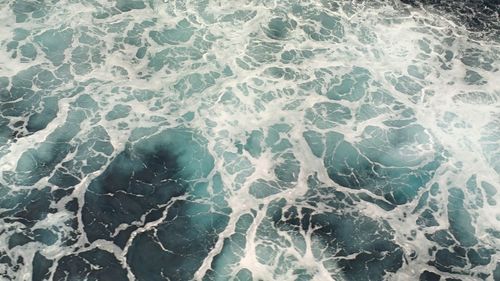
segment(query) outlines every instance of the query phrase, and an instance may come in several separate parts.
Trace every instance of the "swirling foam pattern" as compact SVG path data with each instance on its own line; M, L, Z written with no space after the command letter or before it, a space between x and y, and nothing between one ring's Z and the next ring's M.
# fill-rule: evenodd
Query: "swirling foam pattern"
M498 1L462 5L452 1L216 0L51 0L1 0L0 5L0 276L1 280L139 280L143 281L224 280L316 280L500 280L500 55Z

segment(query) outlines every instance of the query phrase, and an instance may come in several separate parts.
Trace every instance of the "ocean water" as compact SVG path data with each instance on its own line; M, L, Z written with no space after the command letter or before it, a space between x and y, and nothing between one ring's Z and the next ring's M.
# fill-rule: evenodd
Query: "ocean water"
M433 281L500 280L500 1L445 1L231 0L0 0L0 280L155 280L313 281L416 280Z

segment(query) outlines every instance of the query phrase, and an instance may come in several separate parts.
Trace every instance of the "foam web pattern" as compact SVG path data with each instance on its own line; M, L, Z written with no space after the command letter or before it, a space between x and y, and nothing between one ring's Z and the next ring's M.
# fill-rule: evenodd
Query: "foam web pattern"
M480 27L464 21L465 12L451 9L448 2L353 1L237 0L232 1L74 0L44 1L10 0L0 2L0 275L3 280L444 280L500 280L500 111L498 13L488 5L478 12Z

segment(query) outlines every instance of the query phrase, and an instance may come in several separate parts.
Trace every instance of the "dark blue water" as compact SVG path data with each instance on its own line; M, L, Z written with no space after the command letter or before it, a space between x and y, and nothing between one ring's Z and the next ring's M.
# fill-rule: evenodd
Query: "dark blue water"
M269 280L406 280L500 280L500 86L499 82L500 50L499 1L337 1L253 0L215 1L70 0L50 1L0 0L0 280L139 280L143 281L224 280L246 281Z

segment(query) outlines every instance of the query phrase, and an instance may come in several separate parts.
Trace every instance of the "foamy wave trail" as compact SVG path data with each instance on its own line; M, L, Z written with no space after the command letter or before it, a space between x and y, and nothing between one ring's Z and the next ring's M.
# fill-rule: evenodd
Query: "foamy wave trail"
M62 0L56 1L2 0L0 4L0 280L172 280L238 280L362 281L367 280L500 280L500 51L498 1L464 1L204 0Z

